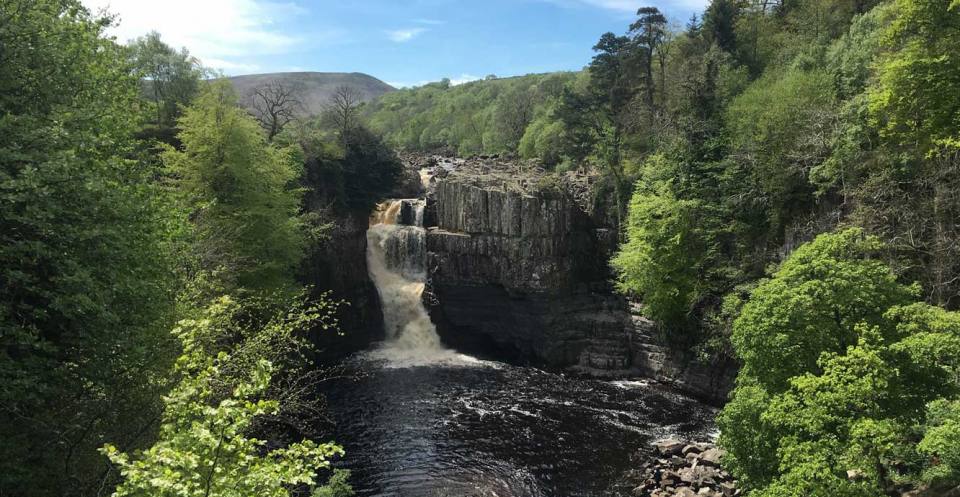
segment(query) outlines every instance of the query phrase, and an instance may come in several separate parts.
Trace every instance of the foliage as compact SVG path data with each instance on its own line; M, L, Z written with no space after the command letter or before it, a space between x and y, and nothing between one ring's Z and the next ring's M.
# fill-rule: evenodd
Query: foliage
M447 148L463 155L483 153L516 153L521 139L529 132L531 123L539 119L543 128L555 121L550 119L548 109L557 101L563 88L576 77L570 72L508 78L489 79L450 87L449 82L433 83L416 88L392 92L368 104L362 112L372 130L383 135L387 145L407 150L426 151ZM528 154L535 149L527 147Z
M769 280L755 289L734 326L733 344L743 364L732 399L720 415L721 443L729 452L723 463L759 496L880 496L896 485L925 480L955 486L959 482L949 458L939 458L956 434L948 406L960 392L957 369L960 358L960 314L914 302L911 289L898 284L884 263L867 257L883 247L877 239L852 229L822 236L798 249Z
M805 71L793 69L781 74L766 74L754 82L727 107L726 126L731 139L732 156L736 161L736 167L746 170L742 176L749 182L742 187L754 201L749 208L764 213L770 223L763 231L776 233L799 212L807 211L812 198L807 176L810 169L823 161L829 150L824 129L828 129L835 118L833 114L835 106L829 75L821 71Z
M403 166L393 151L384 145L380 138L365 128L359 127L351 130L340 165L344 196L346 203L349 207L362 210L369 209L391 191L399 182L404 171Z
M120 470L123 479L114 496L238 496L253 495L288 496L293 485L317 486L317 470L329 467L329 458L344 454L341 448L331 443L320 444L307 440L281 448L265 449L266 442L249 435L256 417L276 415L280 410L280 402L264 397L274 376L274 365L266 358L276 355L269 349L250 348L250 342L276 342L324 315L309 310L258 330L213 355L210 345L210 336L222 341L222 329L233 327L236 306L230 298L221 298L210 306L199 320L182 321L174 333L183 345L183 354L175 364L181 380L164 399L165 406L158 440L151 448L134 455L123 453L109 444L102 450ZM342 488L344 483L341 475L334 483ZM246 359L233 357L243 353L248 353Z
M353 126L340 138L341 130L329 128L325 118L303 125L296 133L291 132L279 137L278 141L296 143L303 153L304 170L301 181L306 190L305 206L308 210L319 212L332 208L341 212L360 212L365 217L376 203L392 193L403 178L404 168L396 153L384 143L383 139L362 125Z
M220 274L227 292L239 288L260 291L288 288L293 284L292 275L303 255L304 237L299 211L301 191L295 185L302 172L293 150L268 144L257 122L237 106L236 96L228 82L221 81L208 85L179 120L181 131L178 136L183 145L183 150L168 149L163 155L165 165L174 174L184 204L196 226L197 234L193 249L202 270Z
M311 497L352 497L356 494L348 483L351 473L349 470L335 469L327 484L321 487L315 488Z
M917 148L920 152L931 151L937 146L960 147L960 135L957 130L960 123L960 97L956 90L960 85L960 61L954 54L960 39L960 9L948 0L898 0L894 2L898 15L885 32L891 52L880 59L877 74L878 82L869 91L871 113L882 135L898 145Z
M960 458L956 448L960 442L960 400L952 400L940 399L930 404L924 436L917 447L920 453L932 458L937 458L939 463L928 468L923 474L923 479L937 486L944 486L955 485L960 479Z
M137 77L142 78L143 92L149 105L146 111L149 116L148 121L162 133L168 132L174 127L183 107L191 103L192 99L199 93L201 79L206 75L197 59L191 56L185 48L178 51L163 42L158 32L154 31L129 43L129 55Z
M836 234L825 234L796 250L771 278L754 290L735 323L732 341L743 364L743 374L752 378L767 389L778 390L785 386L789 378L817 369L817 362L824 351L839 353L856 343L855 325L862 322L876 324L890 307L908 303L916 292L897 282L895 276L883 262L872 258L883 246L876 237L865 236L861 230L850 229Z
M562 157L564 130L563 124L550 118L549 112L537 118L526 128L518 145L518 152L521 158L530 159L538 158L546 165L555 165L561 161Z
M618 287L622 292L636 294L642 297L645 304L645 310L651 318L663 323L684 323L698 297L699 268L707 249L701 233L697 231L695 219L700 207L697 201L678 199L664 184L655 190L649 189L640 183L631 201L627 230L627 239L611 262L618 275Z
M156 171L132 160L137 84L123 48L101 35L110 21L91 15L78 2L66 0L0 1L0 190L0 426L0 493L23 496L93 492L101 482L106 465L95 449L108 438L129 449L145 443L158 410L159 393L167 386L165 373L175 354L166 329L174 302L175 282L169 235L178 225L163 194L150 182Z

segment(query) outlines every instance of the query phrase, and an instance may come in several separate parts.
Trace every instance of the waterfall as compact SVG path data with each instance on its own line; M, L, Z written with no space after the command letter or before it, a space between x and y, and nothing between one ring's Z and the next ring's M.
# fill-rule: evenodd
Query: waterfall
M463 357L444 348L421 298L426 282L426 232L422 225L425 202L418 199L408 200L391 200L378 205L370 220L370 225L367 232L367 257L369 274L379 292L384 318L386 341L374 354L404 366L432 363L446 360L455 356Z

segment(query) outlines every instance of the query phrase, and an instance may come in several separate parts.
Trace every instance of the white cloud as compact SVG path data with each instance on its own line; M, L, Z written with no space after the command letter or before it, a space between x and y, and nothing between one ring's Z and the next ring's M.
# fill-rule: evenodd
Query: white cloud
M255 70L256 66L250 63L248 57L284 53L302 42L301 38L286 32L280 24L286 20L306 12L303 8L293 3L270 2L262 0L167 0L163 2L138 0L82 0L85 6L96 12L105 9L118 17L118 25L111 28L108 33L115 36L122 43L156 30L165 42L174 47L185 47L210 67L231 72Z
M388 38L393 41L400 43L408 41L421 34L427 30L424 28L409 28L405 29L393 30L386 32Z
M418 19L414 19L413 22L421 24L432 25L440 25L445 24L445 21L433 19L424 18L420 18Z
M451 85L455 86L470 82L475 81L482 79L481 77L473 75L467 74L462 74L458 77L454 78L450 78Z
M417 82L411 82L389 81L387 83L395 88L409 88L420 87L432 83L436 83L441 80L422 80ZM449 78L451 87L482 79L481 77L465 73L457 77Z
M205 67L211 68L222 71L229 74L256 73L261 68L257 64L251 63L238 62L211 57L203 57L202 61Z
M390 81L386 82L391 86L398 89L419 87L430 83L433 81L426 80L422 80L418 82L408 82Z

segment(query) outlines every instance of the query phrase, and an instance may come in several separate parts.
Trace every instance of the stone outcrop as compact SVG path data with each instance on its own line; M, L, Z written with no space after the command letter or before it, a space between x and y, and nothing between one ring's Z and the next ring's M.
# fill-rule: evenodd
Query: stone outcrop
M345 300L348 304L341 306L338 316L341 334L319 330L314 336L323 360L334 360L353 352L365 349L371 342L384 339L383 320L377 291L368 275L366 253L368 219L363 213L335 215L329 238L321 242L309 255L301 273L301 280L314 288L315 293L330 292L330 297L336 300Z
M651 324L637 315L636 308L612 290L608 261L617 244L616 229L607 213L593 209L592 191L596 177L582 174L546 175L529 166L492 159L457 162L456 167L437 167L427 198L428 304L441 336L447 344L466 351L485 353L507 360L569 369L597 375L616 376L643 375L667 382L682 390L714 402L724 400L734 369L699 363L658 343Z
M629 318L622 299L610 292L606 259L598 255L611 251L609 227L597 226L572 197L561 190L536 183L536 179L493 170L475 174L459 171L437 181L433 193L436 225L427 234L428 266L432 293L438 303L433 313L445 342L461 348L486 348L533 363L561 367L581 365L609 370L624 370L630 367Z
M673 349L663 344L661 339L657 336L655 323L643 316L640 303L631 302L629 306L632 323L631 356L631 365L645 376L669 384L682 391L715 403L725 403L727 394L732 390L738 366L731 360L716 360L712 362L703 362L691 354Z

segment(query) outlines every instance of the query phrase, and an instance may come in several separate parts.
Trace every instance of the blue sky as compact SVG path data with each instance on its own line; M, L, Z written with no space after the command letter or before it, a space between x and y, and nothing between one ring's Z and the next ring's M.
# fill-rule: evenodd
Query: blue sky
M186 47L206 64L230 75L288 71L365 72L397 86L417 85L447 77L457 83L490 74L501 76L582 68L590 59L592 45L605 31L624 32L639 6L655 5L680 26L695 12L699 14L709 0L496 0L474 1L441 0L289 1L231 0L82 0L93 10L106 9L118 16L118 25L110 32L122 42L156 29L169 44Z

